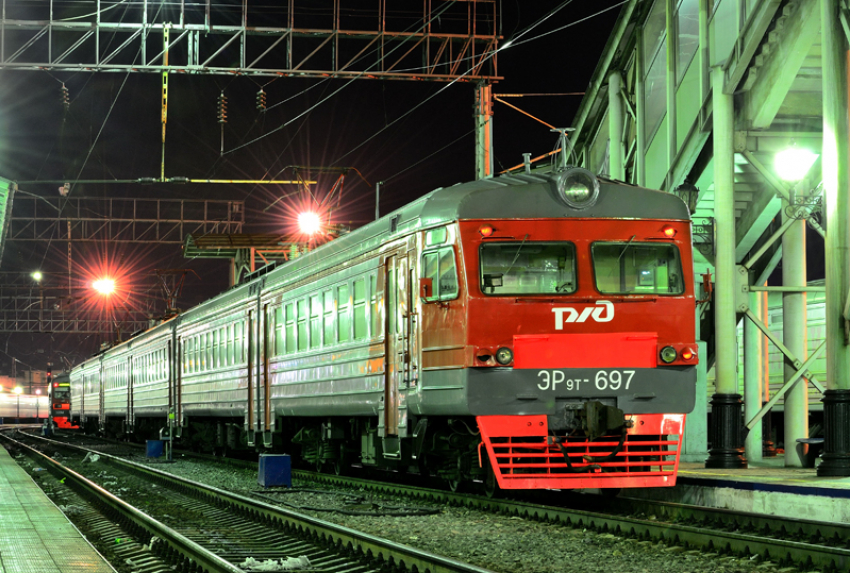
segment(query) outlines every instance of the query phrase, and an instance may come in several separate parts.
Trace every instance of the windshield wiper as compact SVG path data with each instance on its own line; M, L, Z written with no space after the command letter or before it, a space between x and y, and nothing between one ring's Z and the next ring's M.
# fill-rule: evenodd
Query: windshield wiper
M623 256L633 240L636 238L636 235L632 235L628 242L626 244L618 257L617 262L619 262L622 257Z
M504 274L504 275L508 275L519 256L522 248L529 235L530 234L525 234L525 235L508 269Z

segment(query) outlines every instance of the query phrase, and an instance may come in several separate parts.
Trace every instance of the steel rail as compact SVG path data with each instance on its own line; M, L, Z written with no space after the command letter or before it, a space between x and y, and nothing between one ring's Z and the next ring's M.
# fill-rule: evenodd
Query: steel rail
M421 573L494 573L489 570L424 551L283 508L238 494L187 479L115 456L86 448L33 435L28 433L27 436L49 444L99 454L103 461L133 472L139 473L167 485L198 496L209 502L217 503L256 521L276 524L285 531L296 531L335 547L344 548L367 559L375 559L404 571L417 571Z
M226 561L189 539L120 499L83 476L37 450L4 434L0 434L1 438L24 450L42 464L57 471L86 493L149 533L160 538L173 550L189 559L206 571L213 573L244 573L243 570ZM59 442L53 442L58 445L68 446Z

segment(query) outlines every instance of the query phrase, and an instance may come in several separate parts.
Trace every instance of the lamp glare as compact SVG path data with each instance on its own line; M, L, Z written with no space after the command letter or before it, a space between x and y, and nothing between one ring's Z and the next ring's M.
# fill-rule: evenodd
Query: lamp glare
M320 218L316 213L310 212L306 212L298 214L298 223L300 231L304 234L309 235L313 235L319 231L321 227L321 222Z
M43 277L43 275L40 271L36 271L31 274L31 278L37 282L41 281Z
M777 174L783 181L794 182L799 181L805 177L811 167L817 159L819 155L808 150L792 146L777 153L775 157L774 166Z
M93 282L92 286L98 293L106 295L110 294L114 292L115 286L114 280L106 278L107 279L100 279Z

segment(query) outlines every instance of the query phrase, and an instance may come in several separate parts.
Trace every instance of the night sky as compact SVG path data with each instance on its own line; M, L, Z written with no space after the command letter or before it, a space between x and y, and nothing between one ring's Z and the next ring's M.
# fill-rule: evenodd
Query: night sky
M456 83L445 89L444 83L358 80L287 127L272 132L348 82L344 80L291 79L174 75L169 77L166 177L235 179L291 178L287 165L355 167L371 186L383 180L381 210L385 214L433 189L474 179L473 83ZM56 179L130 179L160 176L160 75L0 71L0 176L17 181ZM498 73L505 78L494 86L494 94L584 92L619 12L619 6L557 33L536 37L619 4L619 0L577 0L557 1L500 0L503 38L512 39L559 6L565 6L498 54ZM226 288L226 262L186 260L178 247L143 245L74 245L75 281L81 288L99 265L120 268L131 301L158 296L154 268L189 268L199 275L189 274L178 306L186 309ZM246 232L295 232L294 214L310 202L305 194L297 194L267 207L295 187L204 185L161 186L72 184L71 197L172 197L246 200ZM0 375L11 371L10 355L38 370L66 359L76 363L96 350L102 336L0 334ZM494 143L496 172L522 162L523 151L538 156L555 148L556 138L546 127L501 104L494 103ZM29 274L32 270L67 271L67 243L59 240L49 243L6 242L0 272ZM374 190L353 171L347 175L339 208L332 215L333 222L358 227L374 218ZM552 125L569 127L581 101L580 95L514 98L509 101ZM228 118L224 138L225 155L220 155L220 128L216 116L217 98L223 89L228 97ZM21 190L46 197L58 197L56 184L26 184ZM314 193L322 198L337 175L320 176ZM263 84L270 111L258 113L254 97ZM71 103L67 114L62 107L60 83L67 85ZM426 99L415 112L393 122Z

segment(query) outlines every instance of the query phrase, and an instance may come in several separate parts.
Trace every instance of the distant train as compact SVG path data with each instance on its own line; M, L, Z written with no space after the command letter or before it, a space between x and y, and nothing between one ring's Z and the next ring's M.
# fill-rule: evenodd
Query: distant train
M48 418L49 413L49 404L47 396L24 394L17 394L9 392L2 392L0 395L0 423L11 424L19 422L24 423L30 423Z
M602 179L579 167L541 173L514 174L438 189L378 220L277 267L268 266L238 286L86 361L71 371L71 419L91 429L150 438L166 427L186 445L205 451L251 448L297 453L309 465L343 471L351 464L415 470L444 478L453 488L474 480L494 489L653 487L675 485L686 412L694 406L696 374L695 307L689 212L677 196Z
M49 391L50 417L55 427L66 429L74 427L70 422L69 418L70 406L70 377L69 373L61 373L50 380Z

